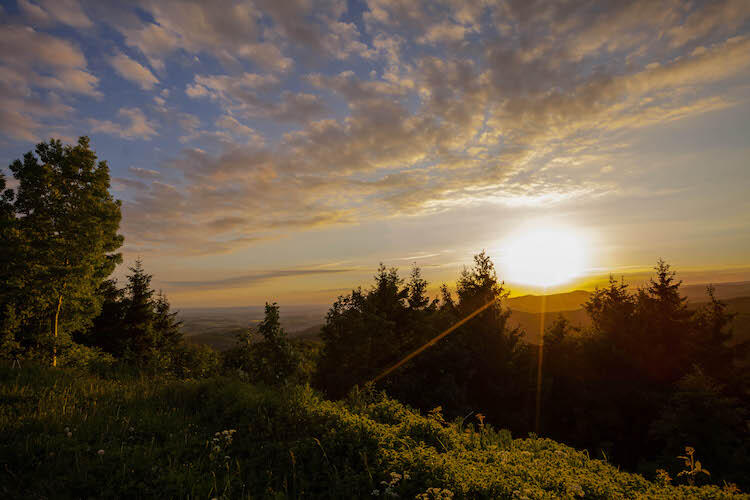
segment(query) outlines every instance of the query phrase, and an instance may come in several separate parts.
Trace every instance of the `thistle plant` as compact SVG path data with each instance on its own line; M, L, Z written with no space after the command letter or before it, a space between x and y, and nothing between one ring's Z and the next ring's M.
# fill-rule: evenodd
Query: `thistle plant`
M702 467L701 462L695 459L695 449L687 445L685 449L686 456L680 456L676 457L684 461L685 470L678 472L677 477L686 477L690 485L694 485L696 476L703 474L710 476L710 472Z

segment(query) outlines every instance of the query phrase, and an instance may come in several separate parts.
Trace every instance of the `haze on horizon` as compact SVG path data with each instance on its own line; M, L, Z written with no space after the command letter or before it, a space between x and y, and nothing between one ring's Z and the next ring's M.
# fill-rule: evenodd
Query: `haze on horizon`
M562 228L583 242L586 258L578 274L549 290L588 288L612 271L641 281L659 256L669 261L688 283L750 280L750 1L449 2L380 0L315 2L146 0L135 2L0 0L0 169L50 136L72 143L78 135L89 135L100 158L109 161L115 195L123 201L124 269L139 255L175 306L235 306L276 300L283 304L326 303L355 286L368 284L379 262L407 269L415 261L433 285L452 281L474 254L486 248L504 278L511 244L532 230ZM539 292L540 286L508 282L514 293Z

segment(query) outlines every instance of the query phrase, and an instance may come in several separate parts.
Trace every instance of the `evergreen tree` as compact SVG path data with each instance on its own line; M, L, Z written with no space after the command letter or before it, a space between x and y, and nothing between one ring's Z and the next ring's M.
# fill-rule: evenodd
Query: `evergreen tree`
M457 282L456 293L458 300L456 306L456 321L466 317L488 304L490 305L447 339L446 348L451 350L459 364L454 367L466 387L469 402L480 407L489 417L505 412L508 416L522 408L523 386L515 382L520 377L517 371L520 367L521 343L522 332L516 328L508 328L509 310L501 305L508 295L503 282L499 280L490 257L483 251L474 257L474 266L463 270ZM518 424L509 422L512 428ZM517 419L525 418L519 415Z
M124 355L127 343L124 335L125 323L125 307L124 302L125 290L119 287L115 279L105 281L99 286L98 294L102 302L100 314L94 319L92 325L85 334L80 335L78 339L82 342L99 348L119 358Z
M279 307L276 303L270 304L266 302L264 319L258 326L258 332L262 339L254 347L255 370L259 379L267 384L280 384L293 380L299 370L299 357L287 338L286 333L281 326Z
M680 295L679 289L682 282L675 279L675 273L665 261L659 259L655 267L656 277L650 279L647 288L638 290L636 314L640 323L633 333L639 348L633 353L634 361L639 364L638 371L656 384L674 384L691 369L691 318L693 314L687 307L687 299Z
M241 374L245 374L253 380L272 385L277 385L296 380L300 374L301 364L300 355L288 340L285 332L280 323L279 307L276 303L270 304L266 302L264 318L259 324L256 331L249 329L237 336L237 342L235 347L224 353L224 366L232 370L239 370Z
M154 308L155 318L154 328L158 334L158 349L172 349L183 342L182 322L177 319L178 311L171 312L170 304L165 294L160 290L156 296Z
M374 286L369 290L354 289L348 296L339 297L328 312L321 334L324 344L316 378L318 384L330 394L337 397L345 394L356 384L363 384L375 377L381 371L399 360L426 340L424 333L426 326L424 315L428 300L425 295L427 283L422 279L419 269L413 270L411 280L406 287L396 268L387 268L382 263L374 277ZM390 387L392 381L384 381L385 386Z
M153 357L158 345L158 333L155 327L156 320L154 295L155 291L151 287L152 276L144 271L142 262L139 258L130 269L130 273L127 278L126 295L124 302L124 327L126 350L126 355L136 362L141 362Z
M171 312L167 297L161 292L157 293L151 286L152 276L145 271L141 260L138 258L130 270L125 288L119 288L114 280L105 281L99 289L103 304L100 315L94 319L92 326L85 335L81 335L81 341L102 349L118 357L140 365L150 364L162 370L171 369L183 345L181 322L177 320L177 312Z

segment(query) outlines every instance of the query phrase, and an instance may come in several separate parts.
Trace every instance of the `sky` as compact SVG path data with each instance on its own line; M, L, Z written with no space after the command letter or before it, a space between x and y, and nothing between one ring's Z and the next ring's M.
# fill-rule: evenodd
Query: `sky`
M259 305L267 300L288 304L325 303L359 285L368 285L380 261L405 273L416 262L433 286L454 281L462 267L484 248L494 260L501 278L512 275L506 252L518 234L550 227L576 236L585 250L585 265L578 276L555 290L587 287L609 273L642 276L660 256L676 267L686 282L750 280L750 4L747 0L695 1L368 0L364 1L176 0L0 0L0 168L51 137L71 143L84 134L111 170L113 193L123 204L124 263L118 276L139 256L175 306ZM513 293L539 290L509 281Z

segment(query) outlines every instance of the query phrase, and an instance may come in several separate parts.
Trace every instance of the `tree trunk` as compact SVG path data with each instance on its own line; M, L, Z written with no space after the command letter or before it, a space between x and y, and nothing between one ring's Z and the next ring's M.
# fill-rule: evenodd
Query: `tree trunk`
M57 350L58 328L58 322L62 301L62 295L59 295L58 302L54 322L54 334L53 353L52 366L55 367L57 366Z

